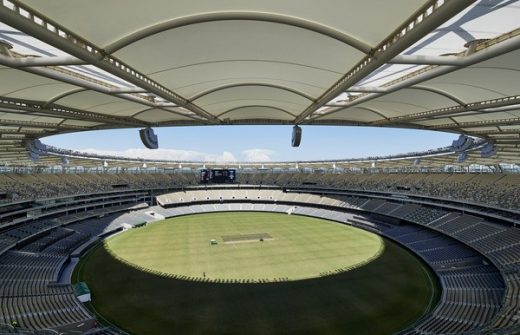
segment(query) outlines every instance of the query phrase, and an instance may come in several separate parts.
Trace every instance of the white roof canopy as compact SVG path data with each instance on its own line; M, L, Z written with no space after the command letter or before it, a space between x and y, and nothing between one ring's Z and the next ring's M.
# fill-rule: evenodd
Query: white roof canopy
M361 125L441 130L481 137L496 144L498 154L489 160L473 155L469 163L518 163L520 155L520 50L520 1L434 0L420 4L413 0L372 1L210 1L102 1L25 1L1 0L0 8L0 160L11 162L16 160L29 162L24 141L64 132L129 127L223 124Z

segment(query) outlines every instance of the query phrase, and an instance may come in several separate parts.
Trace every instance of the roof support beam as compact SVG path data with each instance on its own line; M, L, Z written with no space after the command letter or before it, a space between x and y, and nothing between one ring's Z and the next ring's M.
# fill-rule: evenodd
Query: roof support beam
M367 86L353 86L345 93L391 93L391 87ZM451 95L446 92L432 88L419 86L415 86L411 87L408 87L408 89L414 89L418 90L427 91L443 96L460 104L465 104L461 100ZM328 106L341 107L341 105L328 104Z
M31 121L18 120L0 119L0 124L7 126L33 127L36 128L52 129L69 130L74 131L89 130L93 127L80 126L72 125L62 125L64 124L59 125L54 123L41 122Z
M464 62L464 56L436 56L414 55L398 55L388 62L390 64L402 64L425 65L441 65L462 66Z
M479 43L476 47L477 51L467 56L461 58L463 64L459 66L448 65L442 66L432 65L409 74L403 77L386 84L385 87L381 87L379 92L377 92L355 97L355 99L345 105L343 108L350 107L372 100L386 94L392 93L398 90L409 87L454 71L462 67L466 67L507 53L520 48L520 28L491 40ZM317 116L313 119L316 119L339 112L335 109ZM347 92L349 89L345 89Z
M227 110L217 115L220 117L227 114L232 113L232 112L237 110L250 108L254 108L256 107L269 109L279 111L279 112L287 114L293 117L295 116L295 115L284 109L278 107L266 105L245 105L243 106L235 107Z
M87 89L102 93L116 96L129 101L164 110L174 114L190 118L199 121L201 117L168 110L163 108L163 105L152 102L134 94L135 93L143 93L147 91L141 88L113 88L93 82L89 80L83 80L74 76L69 76L61 72L55 71L51 68L43 67L25 67L20 69L22 70L31 73L77 86L81 87L84 89L73 90L50 100L52 101L57 100L69 95L83 91ZM10 66L3 61L10 58L7 57L0 57L0 64ZM138 123L142 121L136 120L134 121ZM49 105L50 103L45 104Z
M468 128L473 127L480 127L495 126L506 125L504 124L511 125L520 125L520 118L509 118L511 119L489 120L485 120L470 122L460 122L456 125L451 123L449 124L442 124L438 125L428 126L425 128L432 129L458 129L468 127Z
M7 66L15 68L32 67L60 66L75 65L80 65L85 64L85 62L74 57L48 57L43 58L39 57L8 57L4 55L0 54L0 59L2 63Z
M49 135L58 133L58 130L40 129L42 130L36 131L37 130L17 129L16 130L10 129L0 128L0 134L7 135L21 135L25 136L27 135L31 137L38 136L47 136Z
M110 87L109 85L97 83L92 80L86 78L84 79L75 75L68 75L62 70L57 72L55 68L49 67L37 67L29 66L19 69L23 71L66 83L105 94L117 95L127 100L143 104L147 103L151 103L151 101L147 101L136 96L130 95L132 93L141 93L146 91L140 88L122 88ZM0 64L2 65L9 66L9 62L6 61L11 58L5 57L0 57Z
M96 66L110 73L166 100L183 107L204 118L210 123L220 123L220 120L193 103L187 101L186 99L163 86L126 64L122 61L108 54L100 48L70 31L58 23L53 21L24 4L16 0L11 0L12 8L8 7L4 2L0 3L0 14L3 22L17 29L57 48L85 62Z
M130 34L115 42L105 47L105 50L110 53L115 52L131 44L148 37L165 31L196 24L211 22L244 20L249 21L269 22L292 26L311 31L335 39L352 47L366 54L370 53L372 49L371 46L353 37L335 29L306 20L291 16L269 13L248 11L242 12L234 11L232 12L213 12L200 14L177 18L169 21L162 22Z
M513 134L519 136L520 136L520 129L506 129L504 130L498 129L494 130L483 130L467 131L466 133L469 135L477 135L475 136L482 135L488 135L493 136L491 135Z
M148 123L125 117L111 116L90 112L80 110L53 104L49 105L44 102L29 101L6 97L0 97L0 106L5 108L25 111L45 115L58 117L67 119L71 119L95 122L100 122L117 126L124 126L135 127L148 126Z
M440 95L449 99L457 103L458 104L463 105L466 103L457 97L449 93L439 89L433 88L416 85L408 88L409 89L417 90L424 91L425 91Z
M189 98L190 101L194 101L210 94L228 89L236 88L249 87L264 87L276 89L286 91L302 97L308 100L312 101L313 97L303 92L284 86L272 84L262 83L238 83L232 84L224 85L212 88L198 93L194 95Z
M82 88L76 88L69 91L61 93L58 95L53 97L46 101L44 105L43 106L45 107L52 104L53 103L68 96L78 93L86 91L88 89Z
M470 103L462 105L453 106L417 113L410 114L402 116L387 118L389 119L372 122L373 125L382 125L414 121L434 117L452 115L456 116L457 113L462 113L470 111L477 111L491 108L495 108L513 105L520 104L520 95L514 96Z
M410 19L406 21L385 39L374 49L374 53L365 57L346 74L300 114L294 121L295 124L302 123L305 119L337 96L341 93L347 90L374 71L380 66L386 63L445 22L472 4L475 0L446 0L443 4L435 0L429 1L414 14Z

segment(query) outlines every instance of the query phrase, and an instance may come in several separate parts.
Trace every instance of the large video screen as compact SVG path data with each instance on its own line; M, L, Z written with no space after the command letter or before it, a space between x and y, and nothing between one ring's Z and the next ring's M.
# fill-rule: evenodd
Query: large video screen
M200 173L200 183L234 183L236 179L236 169L202 169Z

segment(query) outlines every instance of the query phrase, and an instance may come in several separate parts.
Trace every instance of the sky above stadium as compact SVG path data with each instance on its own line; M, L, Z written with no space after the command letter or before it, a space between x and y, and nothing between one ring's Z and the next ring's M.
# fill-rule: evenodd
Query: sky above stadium
M356 158L371 156L395 154L426 150L450 145L458 135L438 132L401 129L354 127L303 126L302 142L299 148L290 147L292 126L207 126L195 127L154 128L159 138L160 150L148 150L141 143L137 129L127 129L85 132L60 135L44 138L43 143L63 148L93 153L148 159L158 159L229 162L238 161L290 161Z

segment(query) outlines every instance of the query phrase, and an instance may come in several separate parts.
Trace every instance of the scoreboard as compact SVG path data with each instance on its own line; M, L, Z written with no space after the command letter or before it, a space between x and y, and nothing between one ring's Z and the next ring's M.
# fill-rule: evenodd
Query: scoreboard
M234 183L236 179L236 169L202 169L200 173L200 183Z

